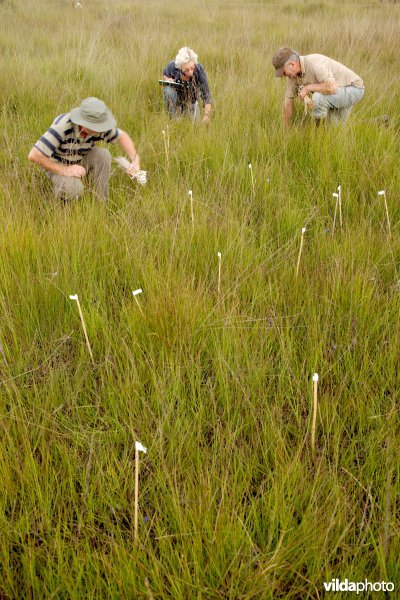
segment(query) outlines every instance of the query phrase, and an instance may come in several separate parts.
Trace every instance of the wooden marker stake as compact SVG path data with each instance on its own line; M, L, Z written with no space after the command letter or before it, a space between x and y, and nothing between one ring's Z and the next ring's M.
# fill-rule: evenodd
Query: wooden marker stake
M311 439L312 453L315 454L315 444L316 426L318 403L317 391L319 375L316 372L313 376L313 411L312 424Z
M69 298L77 302L78 309L83 329L87 347L89 352L92 364L94 364L94 360L92 351L88 337L86 328L81 308L78 296L77 294L73 295L70 295Z
M390 236L391 234L391 228L389 216L387 203L386 194L385 190L381 190L383 191L379 191L378 194L379 196L383 196L384 200L386 215L387 222L388 228L388 232Z
M220 296L221 282L221 262L222 258L221 256L221 252L218 252L218 292L218 300Z
M336 198L335 208L334 212L334 216L332 230L332 235L334 234L336 221L337 211L339 200L339 195L340 194L336 193L331 194Z
M304 233L306 232L306 228L304 227L303 226L301 233L301 238L298 256L297 262L296 273L296 278L297 278L299 273L300 263L302 252L304 240Z
M194 229L194 216L193 199L193 194L192 190L189 190L188 194L190 198L190 205L191 215L192 229Z
M165 130L162 130L163 139L164 143L164 149L165 151L167 165L169 162L169 136L168 134L168 139L167 139ZM169 131L167 132L169 133Z
M342 210L342 194L341 185L339 185L338 188L338 196L339 214L339 219L341 231L343 229Z
M144 317L144 314L141 306L137 297L138 295L142 293L143 290L140 287L139 289L132 291L132 295L133 295L136 302L140 311L142 316Z
M136 547L138 540L138 508L139 486L139 451L147 453L147 450L140 442L136 441L135 444L135 484L134 497L135 501L134 510L134 543Z
M248 166L251 174L251 179L252 185L253 197L255 194L255 185L253 173L252 165L250 162Z

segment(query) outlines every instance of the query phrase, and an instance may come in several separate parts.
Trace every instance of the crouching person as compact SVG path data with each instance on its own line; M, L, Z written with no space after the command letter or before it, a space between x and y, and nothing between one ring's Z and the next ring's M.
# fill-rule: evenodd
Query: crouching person
M188 115L192 121L196 121L200 119L199 100L203 100L204 110L202 118L202 123L209 124L212 107L212 101L206 72L202 64L198 63L198 56L190 47L183 47L179 51L174 61L169 62L163 70L163 79L167 83L163 89L164 103L171 118L175 118L182 115Z
M297 96L309 106L311 115L319 125L321 120L325 119L334 124L344 123L347 119L353 106L361 100L364 94L364 84L361 77L344 65L326 56L319 54L313 54L302 56L289 47L281 47L275 53L272 60L276 77L287 77L287 82L283 113L284 125L289 126L292 117L294 100Z
M95 147L97 142L118 143L127 155L132 163L130 169L132 174L140 169L139 157L136 151L133 141L127 133L116 127L116 121L112 113L102 101L91 96L82 101L80 106L72 109L69 113L65 113L57 117L48 130L44 133L31 150L28 159L42 167L52 182L54 196L63 200L78 198L84 190L83 179L88 174L92 178L94 188L100 199L107 200L109 190L108 185L111 168L111 155L107 149Z

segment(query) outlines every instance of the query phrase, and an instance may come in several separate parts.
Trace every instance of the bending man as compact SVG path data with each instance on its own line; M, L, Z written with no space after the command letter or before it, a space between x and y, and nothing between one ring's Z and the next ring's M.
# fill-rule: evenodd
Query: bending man
M206 73L204 67L198 61L198 56L190 47L183 47L179 51L174 61L170 62L163 70L163 77L166 82L170 82L178 85L170 86L166 85L163 89L164 101L169 114L173 118L186 113L194 120L197 120L200 116L198 105L201 96L204 106L204 111L202 122L207 124L210 120L212 105L212 101Z
M293 101L297 96L309 106L311 115L318 122L326 118L336 124L345 122L351 110L352 106L361 100L364 94L364 84L362 79L354 72L339 62L320 54L313 54L301 56L295 51L287 47L282 47L277 50L272 59L276 77L286 76L287 82L283 113L283 118L285 125L289 125L293 112Z
M94 146L98 141L118 143L128 156L131 162L130 173L134 173L140 169L139 157L137 153L133 142L129 135L116 127L116 120L105 104L101 100L91 97L82 101L80 106L57 117L49 128L36 143L30 152L28 158L43 168L53 184L53 192L55 197L64 199L78 198L83 191L84 187L82 180L87 174L91 175L95 190L102 200L106 200L108 196L108 184L111 168L111 155L107 149Z

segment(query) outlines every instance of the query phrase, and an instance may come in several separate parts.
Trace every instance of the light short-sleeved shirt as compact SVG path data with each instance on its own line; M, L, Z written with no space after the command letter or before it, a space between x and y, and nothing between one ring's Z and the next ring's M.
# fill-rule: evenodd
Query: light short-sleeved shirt
M330 58L320 54L312 54L304 56L300 56L301 74L293 79L287 78L286 98L291 99L297 97L300 86L311 84L327 82L329 80L334 80L339 87L354 86L358 88L364 88L363 80L354 72L342 64Z
M56 161L68 164L79 164L82 160L91 150L97 141L103 141L107 143L117 141L121 131L115 127L111 130L93 135L89 134L85 137L81 132L79 126L71 122L70 113L64 113L56 118L50 127L41 137L34 146L46 156Z

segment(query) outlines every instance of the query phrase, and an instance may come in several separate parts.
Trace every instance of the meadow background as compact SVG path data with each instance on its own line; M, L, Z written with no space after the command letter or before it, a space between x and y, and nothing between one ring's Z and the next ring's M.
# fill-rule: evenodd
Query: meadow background
M268 2L82 0L82 11L65 0L0 0L0 214L2 230L0 241L0 484L0 599L47 598L302 599L324 597L323 582L333 578L395 582L396 592L374 598L397 597L399 582L399 326L400 292L399 120L400 86L398 75L400 6L384 3L306 1ZM150 178L147 187L138 187L115 168L108 205L101 204L88 191L79 202L62 206L54 200L42 171L27 161L29 149L56 117L92 94L103 99L134 140ZM343 62L363 77L367 93L344 128L312 127L298 105L294 127L285 132L280 121L285 82L275 79L270 59L277 46L289 44L304 54L318 51ZM207 70L214 99L213 120L207 128L167 120L157 82L163 67L183 45L192 45ZM141 455L139 545L133 544L134 440L149 448ZM316 455L311 450L312 374L320 373ZM90 362L75 302L68 298L79 294L96 364ZM343 189L343 230L331 231L337 185ZM295 275L301 227L307 227L298 279ZM381 189L386 189L392 232L388 233ZM170 159L166 161L162 133L169 125ZM130 292L141 286L142 315ZM195 224L192 230L188 190L193 190ZM221 292L218 297L218 251L222 253ZM388 127L375 118L388 114Z

